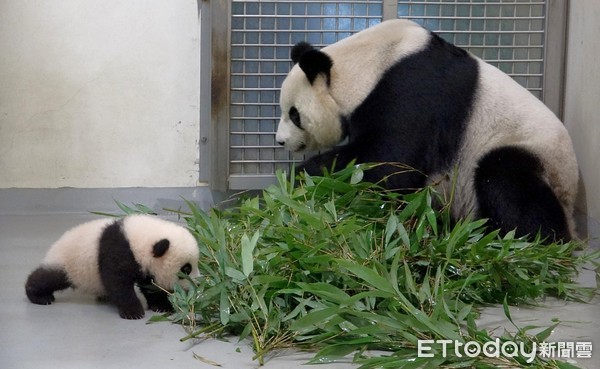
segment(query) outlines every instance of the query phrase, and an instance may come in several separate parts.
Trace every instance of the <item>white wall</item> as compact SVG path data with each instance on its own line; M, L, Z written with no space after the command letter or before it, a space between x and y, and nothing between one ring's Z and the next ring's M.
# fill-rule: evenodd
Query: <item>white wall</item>
M199 126L199 31L197 2L193 0L111 0L107 1L87 0L0 0L0 188L109 187L179 187L196 185Z
M600 44L598 40L598 36L600 17L600 1L570 1L568 43L565 98L565 114L564 121L571 134L577 155L586 195L579 205L580 210L585 211L590 219L589 227L591 237L600 237L600 230L598 226L600 218L600 62Z

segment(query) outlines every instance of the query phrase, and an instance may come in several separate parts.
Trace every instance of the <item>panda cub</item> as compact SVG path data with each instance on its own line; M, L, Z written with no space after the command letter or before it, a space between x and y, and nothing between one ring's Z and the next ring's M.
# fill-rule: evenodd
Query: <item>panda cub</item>
M117 307L121 317L125 319L141 319L144 315L144 309L134 290L134 284L138 285L151 310L161 312L173 310L165 290L172 291L176 283L185 288L189 288L189 282L177 276L179 272L195 277L199 275L197 265L199 257L198 244L190 232L180 225L149 215L130 215L120 219L99 219L79 225L65 232L51 247L41 265L29 275L25 287L27 296L32 303L43 305L51 304L55 300L53 292L71 287L114 303Z
M413 167L414 171L400 173L395 165L379 165L365 173L365 180L382 184L392 190L409 191L431 184L438 185L441 191L453 195L452 214L455 219L471 217L486 218L491 229L499 229L504 233L516 229L517 236L541 236L548 240L570 240L574 235L573 211L578 186L578 168L571 140L563 124L541 101L503 72L411 21L398 19L383 22L319 50L304 41L292 48L291 58L294 65L282 84L280 94L281 116L275 140L291 152L321 152L307 160L298 168L314 175L321 174L323 168L339 170L354 160L358 163L400 163Z

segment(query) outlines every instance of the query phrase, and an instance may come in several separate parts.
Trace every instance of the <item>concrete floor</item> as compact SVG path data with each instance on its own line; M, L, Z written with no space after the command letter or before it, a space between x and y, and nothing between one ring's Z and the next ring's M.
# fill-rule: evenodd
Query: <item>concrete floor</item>
M93 298L84 297L71 290L56 294L57 300L54 305L42 306L31 304L24 295L25 278L40 262L51 243L70 227L96 217L88 214L48 214L43 215L0 215L0 282L0 368L12 369L39 368L81 369L90 368L160 368L197 369L221 367L234 369L257 368L258 364L252 361L252 351L247 342L238 343L234 337L228 342L212 340L182 343L178 340L186 334L182 327L166 323L146 324L152 312L148 311L144 320L128 321L119 318L116 308L107 304L97 303ZM551 325L551 318L560 318L563 322L547 341L593 341L595 353L591 359L578 359L577 363L581 368L600 369L600 298L588 305L551 300L546 301L544 307L532 309L512 308L514 321L524 324ZM269 360L263 368L307 368L303 364L311 358L311 354L286 351ZM505 327L510 329L501 308L489 308L484 311L480 325L501 330ZM588 273L581 276L582 283L592 286L595 282L593 274ZM356 368L350 362L321 366L329 368Z

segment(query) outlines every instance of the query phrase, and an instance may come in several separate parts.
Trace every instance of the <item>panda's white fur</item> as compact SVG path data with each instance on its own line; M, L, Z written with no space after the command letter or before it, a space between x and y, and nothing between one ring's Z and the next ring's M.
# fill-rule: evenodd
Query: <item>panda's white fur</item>
M374 101L365 102L385 82L382 77L399 64L424 52L433 44L448 55L463 52L452 46L439 46L443 41L412 21L391 19L319 50L331 59L332 67L312 66L321 72L304 71L301 61L295 64L281 86L280 103L282 113L276 135L276 141L290 151L326 151L307 161L304 169L314 172L317 165L328 166L337 161L338 169L350 160L352 150L358 149L358 162L371 161L389 161L390 155L380 155L360 142L361 137L352 137L356 111L368 104L375 105ZM538 170L537 160L541 165L541 182L535 186L549 186L564 210L569 235L574 236L573 208L577 192L578 169L570 138L564 126L543 103L502 71L467 53L459 56L470 60L477 78L469 92L473 94L463 126L457 126L461 133L460 147L456 150L452 163L428 172L428 182L441 182L441 188L450 188L451 170L457 170L453 215L458 218L476 214L480 211L474 180L475 174L480 165L488 164L496 150L507 149L518 157L522 157ZM403 147L411 139L426 139L422 137L402 137L403 133L391 132L400 147L387 147L380 150L403 152ZM371 126L387 125L393 129L394 118L381 113L377 121L358 123ZM292 122L289 112L293 108L298 111L301 122ZM438 97L442 105L460 94ZM348 135L351 145L338 146ZM414 74L432 73L413 67ZM387 145L391 145L389 137L380 137ZM435 95L435 90L424 93ZM388 94L397 92L388 88ZM382 175L371 179L381 180ZM414 121L415 128L421 122ZM407 128L406 135L412 134ZM507 204L516 207L520 204Z
M578 186L578 166L570 137L564 125L544 104L510 77L494 67L478 59L481 70L476 103L473 107L471 118L464 136L464 142L457 161L459 163L456 187L456 200L452 206L455 217L477 212L477 204L473 195L473 187L472 174L479 158L494 148L506 145L514 145L526 148L531 151L541 160L546 172L545 179L563 205L566 214L573 214ZM571 234L575 236L575 225L572 216L567 217Z
M139 318L143 316L139 302L133 295L133 284L146 283L145 290L139 285L148 300L149 307L157 312L167 309L166 293L159 291L160 296L152 292L148 292L150 281L165 290L172 291L176 283L185 289L189 288L188 279L179 279L178 274L183 269L191 278L199 276L197 264L199 256L198 245L193 235L182 226L155 216L141 215L128 215L120 220L110 219L98 219L77 226L65 232L50 248L38 269L31 274L26 285L27 294L32 302L40 304L50 304L54 299L53 292L70 286L82 292L111 300L118 306L122 317L130 319ZM157 244L161 246L158 251L155 247Z
M98 266L98 250L101 234L106 227L116 220L107 218L90 221L76 226L67 231L51 246L42 262L42 267L55 268L61 268L65 270L69 278L76 286L83 293L99 296L105 296L106 292L100 278L100 274Z
M199 276L197 265L199 258L199 251L197 242L193 235L185 228L177 224L154 216L142 215L134 215L126 218L123 224L125 232L135 257L139 264L151 274L156 284L168 290L172 291L176 283L185 288L189 288L189 282L185 279L179 279L175 276L183 264L191 263L192 268L189 276L194 277ZM148 246L163 238L169 239L170 243L169 249L163 257L155 258Z

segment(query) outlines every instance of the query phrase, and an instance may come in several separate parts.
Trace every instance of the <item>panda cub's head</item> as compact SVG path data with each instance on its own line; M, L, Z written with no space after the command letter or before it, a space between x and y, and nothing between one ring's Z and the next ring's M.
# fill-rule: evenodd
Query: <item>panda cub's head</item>
M176 284L186 289L190 288L188 279L178 277L179 272L188 275L193 278L199 276L197 264L199 257L199 251L197 242L193 235L186 229L174 223L153 216L143 215L131 215L124 218L123 229L136 260L145 273L152 276L154 283L167 290L172 291Z
M325 53L315 49L308 43L302 42L295 45L292 50L291 56L294 66L282 84L280 94L280 104L282 112L276 135L276 142L290 151L297 152L322 150L332 148L344 139L344 133L340 108L331 95L329 88L333 63L332 59Z

